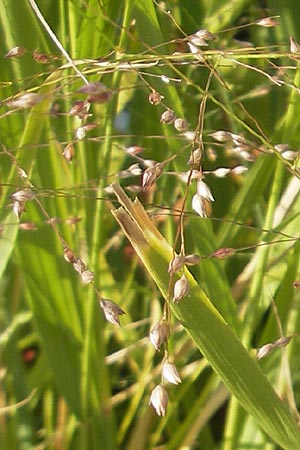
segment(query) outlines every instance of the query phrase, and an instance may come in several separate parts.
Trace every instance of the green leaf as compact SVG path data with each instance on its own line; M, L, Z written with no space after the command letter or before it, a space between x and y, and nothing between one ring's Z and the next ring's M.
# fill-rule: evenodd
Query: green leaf
M176 305L171 305L174 313L214 369L228 388L248 413L252 415L261 428L276 442L287 450L294 450L300 441L300 433L298 425L286 406L279 398L253 358L252 359L240 341L223 319L188 271L185 272L190 284L190 295L182 300ZM168 264L172 257L172 249L160 234L138 201L132 203L118 185L114 185L115 193L122 206L113 212L116 219L133 246L165 298L168 294L169 277L167 272Z

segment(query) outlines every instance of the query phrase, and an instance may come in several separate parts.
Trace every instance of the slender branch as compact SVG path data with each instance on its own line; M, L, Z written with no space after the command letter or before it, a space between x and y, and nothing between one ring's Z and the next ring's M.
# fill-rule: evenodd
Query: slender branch
M88 80L86 78L74 63L71 57L65 49L53 31L44 17L35 1L36 0L29 0L30 5L35 13L38 19L45 29L52 40L62 53L79 77L83 80L85 84L89 84Z

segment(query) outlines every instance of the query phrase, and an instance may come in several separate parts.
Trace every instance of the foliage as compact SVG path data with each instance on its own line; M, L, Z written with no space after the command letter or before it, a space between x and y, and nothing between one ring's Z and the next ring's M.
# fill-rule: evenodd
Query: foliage
M295 449L300 441L299 421L299 245L298 240L299 218L299 57L297 19L300 7L297 2L249 2L245 0L223 2L202 0L159 2L153 0L115 1L46 0L38 6L62 46L63 54L32 9L34 2L5 0L1 12L1 52L2 56L0 129L1 133L0 345L2 362L0 440L4 449L95 449L157 449ZM176 365L182 381L178 386L165 385L169 400L165 417L158 417L148 404L152 389L161 382L161 362L166 357ZM148 339L150 327L163 319L171 331L169 340L156 352ZM190 292L176 304L172 300L174 284L184 273ZM167 272L174 255L192 255L198 263ZM266 358L257 359L255 349L266 352ZM113 300L113 304L100 302L100 298ZM211 33L194 34L200 29ZM130 201L138 195L140 203Z

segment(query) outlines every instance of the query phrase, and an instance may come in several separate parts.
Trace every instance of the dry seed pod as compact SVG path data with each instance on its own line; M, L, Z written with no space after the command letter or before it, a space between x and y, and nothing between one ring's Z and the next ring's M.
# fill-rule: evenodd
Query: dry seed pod
M172 110L167 110L163 112L160 119L160 122L164 124L172 124L175 120L176 116L174 111Z
M108 89L106 85L100 82L90 82L92 83L85 84L78 89L77 92L89 95L95 95L95 96L107 91Z
M248 168L244 166L240 165L241 166L237 166L232 169L231 168L231 173L237 175L241 175L245 173L247 170L248 172Z
M138 176L142 174L142 170L137 162L136 164L132 164L128 169L120 171L118 174L119 177L123 179L135 176Z
M285 151L289 149L289 145L287 144L277 144L273 147L278 151L281 152Z
M166 389L160 384L159 384L152 390L149 402L154 408L158 416L165 416L166 411L168 403L168 395Z
M126 153L132 156L134 156L143 152L144 150L144 148L139 146L130 146L126 148L124 148L124 149Z
M210 201L214 202L214 198L210 189L208 185L201 179L197 181L197 195L198 195L204 199Z
M69 114L69 115L73 116L77 116L81 117L83 113L86 114L86 106L87 106L85 101L76 101L72 108L70 109Z
M94 279L94 273L92 271L88 270L84 270L81 274L81 279L84 284L88 284L92 282Z
M105 317L107 321L116 325L120 326L120 321L119 316L125 314L125 312L116 304L110 300L102 298L99 299L99 304L103 311Z
M83 128L86 130L84 131L89 131L93 130L98 127L97 123L93 122L92 122L90 123L89 123L83 126Z
M80 258L76 257L75 257L72 263L75 270L81 275L85 270L85 265L83 261Z
M183 266L185 261L185 257L181 255L176 255L170 262L168 268L168 273L171 274L172 274L182 269Z
M25 53L25 49L23 47L15 46L3 57L7 58L16 57L20 57Z
M69 225L74 225L78 223L82 220L82 217L78 217L74 216L76 217L71 217L65 220L65 223Z
M40 94L36 93L26 93L22 95L7 102L7 104L10 108L23 109L27 109L32 107L41 102L44 98L44 96Z
M214 40L216 39L216 35L205 29L200 29L202 30L199 30L189 37L192 38L191 42L195 45L204 45L202 44L197 43L197 39L200 41L198 42Z
M256 358L259 360L266 357L274 350L274 345L271 343L270 343L263 345L261 348L257 349Z
M188 125L186 120L182 118L176 118L174 122L174 126L177 130L181 132L186 130Z
M162 344L168 341L170 335L170 331L169 326L166 321L162 321L153 325L150 330L149 337L150 341L156 350L159 350Z
M281 336L280 338L276 340L273 344L275 348L282 348L288 345L292 338L292 336Z
M295 40L293 37L290 37L290 52L293 53L300 53L300 46Z
M186 296L189 292L189 283L185 275L181 275L183 276L178 280L176 282L174 286L173 302L175 303L179 303L180 300Z
M17 218L20 218L23 213L24 213L25 209L25 202L14 201L13 204L13 211Z
M171 363L166 359L163 364L162 371L162 379L164 382L168 382L177 385L181 383L181 379L178 373L175 365Z
M88 97L88 102L91 103L95 103L100 104L108 102L111 99L112 93L110 90L107 90L107 91L97 95L92 95Z
M68 163L71 163L75 155L75 149L72 143L69 143L64 149L64 150L62 154Z
M218 259L223 259L230 256L234 255L236 252L237 251L233 248L221 248L215 251L215 252L211 254L211 257L214 257Z
M75 259L76 259L75 255L71 249L67 247L65 247L63 257L64 255L64 259L69 263L74 263Z
M208 136L212 137L215 141L220 142L226 142L232 140L232 136L230 132L224 130L221 130L208 134Z
M37 228L35 224L31 222L24 222L19 224L19 229L24 230L28 230L33 231L37 230Z
M189 254L191 255L186 255L184 259L185 264L190 265L195 265L199 263L201 259L202 258L198 255L194 254Z
M150 104L157 106L156 105L160 104L163 98L157 91L152 91L149 95L149 99L148 97Z
M203 198L197 194L195 194L192 199L192 207L193 209L200 217L205 218L207 217L205 202Z
M76 138L79 140L80 140L84 139L86 135L86 131L84 127L82 126L78 128L77 129L75 133Z
M28 179L28 176L25 170L19 167L18 168L18 172L19 176L23 179Z
M297 152L292 150L289 150L282 152L282 157L287 160L289 161L293 161L299 156L299 152Z
M197 134L193 131L185 131L187 132L183 133L183 135L187 140L191 141L195 141L196 139Z
M188 165L190 165L194 166L194 165L198 166L201 160L202 154L202 152L200 148L197 149L193 151L192 150L190 157L188 161Z
M142 178L142 187L145 189L151 187L160 176L162 175L163 171L163 164L161 163L157 163L154 167L150 167L146 169L143 173Z
M264 27L271 28L269 27L274 27L279 25L279 22L273 17L265 17L267 18L263 18L257 21L256 20L256 25L258 25Z
M49 56L45 54L41 53L36 50L33 53L33 57L35 60L36 61L40 63L45 64L51 61L52 58Z
M29 188L25 188L25 189L13 193L11 197L12 197L14 201L23 202L30 200L34 198L34 194L32 192Z
M221 167L219 168L218 168L211 172L211 174L212 174L218 178L222 178L229 174L231 171L229 168L225 168Z

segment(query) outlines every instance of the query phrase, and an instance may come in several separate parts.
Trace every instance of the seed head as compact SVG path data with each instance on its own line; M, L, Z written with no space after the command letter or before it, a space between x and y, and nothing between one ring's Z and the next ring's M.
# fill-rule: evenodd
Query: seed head
M62 154L65 159L68 163L71 163L75 155L75 149L73 144L71 143L69 143L64 149Z
M75 134L77 139L80 140L84 139L86 135L86 131L84 127L82 126L78 128L77 129Z
M169 340L170 332L169 326L166 321L162 321L153 325L150 330L149 338L152 344L156 350L160 350L161 345Z
M7 58L16 57L20 57L24 54L25 50L23 47L15 46L3 57Z
M300 53L300 46L295 40L293 37L290 37L290 52L293 53Z
M200 257L199 255L193 254L189 254L191 255L186 255L185 258L185 264L190 265L195 265L199 263L201 258Z
M160 121L161 123L166 124L172 124L175 120L176 116L174 111L169 109L165 111L164 111L161 116Z
M221 248L213 252L211 256L216 258L219 259L223 259L230 256L234 255L236 252L237 251L233 248Z
M156 91L152 91L149 95L149 100L150 104L155 105L156 105L160 104L163 97L162 98L161 94Z
M111 99L112 93L110 90L107 90L107 91L97 95L93 95L89 96L87 100L88 100L89 103L95 103L100 104L108 102Z
M188 165L197 166L198 166L201 160L202 155L202 151L201 152L200 148L199 148L193 151L192 150L190 157L188 161Z
M44 96L40 94L36 93L26 93L22 95L7 102L7 105L12 108L21 109L27 109L32 107L41 102L44 98Z
M120 171L118 174L119 177L123 179L135 176L137 176L141 175L142 171L138 163L134 163L136 164L132 164L128 169Z
M88 284L92 282L94 279L94 273L92 271L88 270L84 270L81 274L81 279L84 284Z
M77 116L81 118L83 118L86 116L87 112L88 106L86 101L76 101L71 109L70 108L69 115L73 116Z
M193 209L200 217L204 218L208 217L207 216L205 205L205 202L203 198L197 194L195 194L192 199L192 207Z
M36 225L32 222L24 222L19 224L19 229L24 230L28 230L32 231L37 230L37 229Z
M196 47L207 46L208 46L207 40L208 41L216 39L216 36L212 33L205 29L202 29L189 36L188 40L189 40L188 44L189 44L191 51L194 53L192 49L191 48L192 45Z
M34 198L34 194L32 192L29 188L25 188L25 189L13 193L11 197L12 197L14 201L23 202L30 200Z
M131 146L124 148L125 152L130 155L133 156L134 156L143 152L144 150L144 148L139 146Z
M74 262L76 258L74 253L69 247L65 247L64 252L64 259L69 263L74 263Z
M102 93L107 91L108 89L106 85L100 82L90 82L92 83L85 84L78 89L77 92L89 95L97 95L102 94Z
M269 343L262 346L262 347L257 350L256 357L259 360L266 357L274 350L274 345L271 343Z
M174 122L174 126L177 130L181 132L186 130L188 124L186 120L182 118L176 118Z
M235 174L236 175L241 175L248 171L247 167L240 165L238 166L237 166L232 169L231 168L231 173Z
M256 20L256 25L258 25L264 27L271 28L269 27L274 27L279 25L279 22L273 17L266 17L261 19L257 21Z
M181 379L178 373L175 365L170 363L167 359L166 359L163 364L162 371L162 377L163 381L171 383L176 385L180 383L181 383Z
M28 179L28 176L25 170L20 167L18 167L18 173L21 178L25 180L26 179Z
M37 50L36 49L33 53L33 59L38 62L44 64L45 64L51 61L52 58L48 55L41 53Z
M289 150L282 152L282 157L287 160L289 161L293 161L299 156L299 152L297 152L292 150Z
M161 163L156 163L153 167L149 167L143 172L142 179L142 187L145 189L151 187L160 176L162 175L163 171L163 164Z
M230 132L222 130L220 130L209 134L208 136L212 137L215 141L220 142L226 142L232 140L232 137Z
M181 278L178 280L176 282L174 286L173 302L175 303L179 303L180 300L186 296L189 292L190 286L189 288L189 283L185 275L183 274Z
M185 257L182 255L175 255L174 259L173 257L169 264L168 271L169 274L172 274L182 269L183 266L185 262Z
M284 347L288 345L292 338L292 336L281 336L280 338L276 340L273 344L275 348L280 348Z
M197 195L201 197L206 200L214 202L214 198L210 189L208 185L201 179L197 181Z
M14 201L13 204L13 212L19 219L25 210L25 202Z
M225 168L222 167L218 168L211 172L212 174L218 178L223 178L230 173L231 170L229 168Z
M125 314L125 312L116 304L112 301L107 299L101 298L99 300L99 304L103 311L105 317L107 321L113 324L120 326L120 323L119 316Z
M85 270L85 265L83 261L80 258L76 257L75 257L73 261L73 266L76 271L81 275Z
M152 391L150 397L149 404L151 404L154 408L158 416L165 416L166 411L168 403L168 395L166 389L160 384L159 383Z

